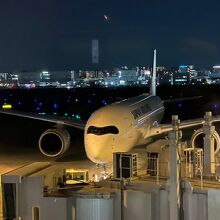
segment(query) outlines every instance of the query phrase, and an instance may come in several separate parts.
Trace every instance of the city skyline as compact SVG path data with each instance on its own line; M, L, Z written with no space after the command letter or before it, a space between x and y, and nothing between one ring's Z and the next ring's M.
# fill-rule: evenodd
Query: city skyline
M220 22L218 18L218 7L220 3L216 1L189 1L179 2L172 0L166 2L161 0L155 1L124 1L126 0L104 2L99 0L93 1L86 0L78 2L66 0L61 2L57 0L52 0L32 2L25 0L18 1L12 0L0 2L0 12L1 16L0 23L1 32L0 39L0 69L3 71L13 71L49 69L55 69L59 70L81 68L110 68L114 66L127 65L131 66L142 65L151 66L152 60L153 49L156 48L158 52L158 65L171 66L176 66L180 64L191 64L202 67L209 67L220 63L219 53L220 45L219 40L220 32L218 29ZM97 39L99 43L99 64L92 64L91 41Z

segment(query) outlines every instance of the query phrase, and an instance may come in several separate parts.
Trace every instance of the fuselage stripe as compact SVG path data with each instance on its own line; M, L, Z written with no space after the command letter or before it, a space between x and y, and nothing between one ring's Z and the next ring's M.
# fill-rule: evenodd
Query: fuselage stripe
M128 106L130 107L134 106L146 100L146 99L150 99L148 98L152 97L152 95L148 96L147 97L136 102Z
M164 106L161 107L156 109L148 114L137 120L139 124L141 121L142 123L142 121L147 119L148 118L153 114L157 112L163 111L164 110Z

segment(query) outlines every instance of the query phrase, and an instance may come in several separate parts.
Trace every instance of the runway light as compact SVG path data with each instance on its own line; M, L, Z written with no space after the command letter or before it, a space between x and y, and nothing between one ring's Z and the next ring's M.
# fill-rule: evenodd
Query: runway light
M219 104L217 103L216 103L212 106L216 109L220 108L219 107Z
M54 103L53 106L54 109L58 109L58 104L56 103Z
M40 112L37 114L42 115L46 115L46 113L44 112Z
M107 102L104 100L102 100L102 104L107 105Z
M3 104L2 107L4 109L11 109L12 107L12 105L10 104Z
M81 119L80 115L76 115L76 119L79 120Z
M179 103L178 106L180 108L183 106L182 103Z

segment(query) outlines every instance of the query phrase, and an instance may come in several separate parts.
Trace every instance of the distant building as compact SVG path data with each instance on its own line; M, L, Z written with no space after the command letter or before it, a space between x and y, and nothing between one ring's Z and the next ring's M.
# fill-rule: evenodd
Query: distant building
M158 81L159 85L170 84L171 84L171 74L168 72L164 72L166 73L162 73L158 75Z
M216 65L214 66L213 67L213 74L220 74L220 65Z
M210 70L202 69L198 71L198 77L203 76L210 76L211 75L211 71Z
M180 65L178 69L178 71L175 71L172 76L172 80L173 84L178 85L185 85L190 83L192 78L193 78L197 77L198 73L194 68L194 66L192 65Z
M19 72L18 75L18 81L20 84L27 83L32 82L30 81L37 82L41 80L41 73L39 72L28 72L24 71L26 72Z
M173 76L173 84L176 85L184 85L189 84L190 80L190 77L189 73L174 73Z
M45 71L37 72L22 72L18 73L18 79L19 83L27 83L32 81L33 82L41 82L39 81L48 82L57 82L55 81L62 82L66 82L71 81L74 77L75 79L75 75L74 71L49 71L43 70Z
M157 67L157 81L159 85L168 84L170 83L170 75L168 71L167 72L166 67L162 66L158 66L160 67Z
M127 69L123 70L119 70L118 72L118 76L120 80L120 84L125 85L129 85L134 84L136 83L138 78L137 73L138 72L134 69L135 70L130 70Z
M137 71L135 70L121 69L117 69L116 71L115 69L112 75L107 75L104 77L103 78L103 83L107 86L113 86L128 85L132 85L137 84L138 78Z
M104 77L103 80L103 84L106 86L119 86L120 84L120 80L118 76L110 76L108 77Z
M166 67L162 66L157 66L156 69L157 72L165 72L166 71Z
M61 82L66 82L71 81L72 77L72 71L51 71L50 74L50 81L54 82L57 81L63 83Z

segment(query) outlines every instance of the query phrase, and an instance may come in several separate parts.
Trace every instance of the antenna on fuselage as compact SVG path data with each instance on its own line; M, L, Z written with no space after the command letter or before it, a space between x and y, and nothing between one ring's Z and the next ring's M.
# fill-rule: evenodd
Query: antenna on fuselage
M152 95L156 95L156 49L154 49L153 65L153 72L151 80L151 84L150 93Z

